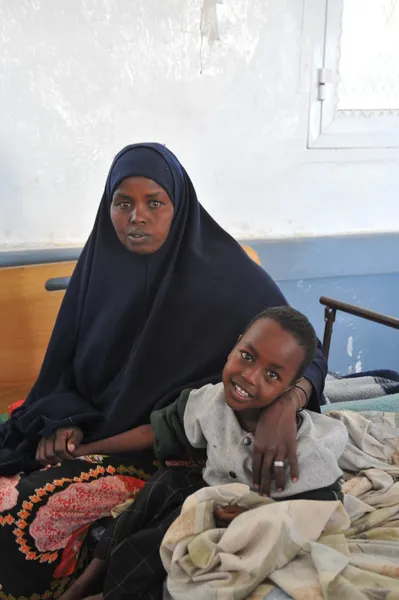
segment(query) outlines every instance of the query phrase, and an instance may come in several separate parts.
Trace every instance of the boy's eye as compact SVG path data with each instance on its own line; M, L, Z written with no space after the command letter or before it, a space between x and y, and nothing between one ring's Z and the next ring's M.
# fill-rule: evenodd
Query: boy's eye
M128 202L120 202L119 205L120 208L125 209L129 208L130 207L130 203Z
M249 362L253 362L253 358L248 352L244 351L240 351L241 356L245 361Z
M267 377L273 380L278 380L280 379L279 375L276 372L269 370L266 372Z

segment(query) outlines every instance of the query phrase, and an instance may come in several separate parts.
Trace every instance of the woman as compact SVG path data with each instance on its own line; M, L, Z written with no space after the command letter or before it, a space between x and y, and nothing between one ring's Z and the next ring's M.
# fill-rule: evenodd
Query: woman
M80 444L103 439L106 454L106 438L147 423L152 410L172 402L184 388L192 388L219 381L226 356L248 320L267 306L287 304L275 283L201 207L187 173L169 149L157 144L138 144L122 149L111 166L94 228L78 262L59 313L39 377L23 406L15 411L10 421L0 428L0 476L0 502L0 545L8 561L0 561L0 597L59 595L64 590L74 572L91 523L109 514L112 508L134 495L156 468L152 454L72 458ZM298 395L290 390L279 403L266 409L257 429L253 479L267 492L273 463L277 485L284 487L282 460L289 459L292 478L297 477L295 444ZM309 409L318 410L327 367L321 351L306 374L302 403L310 396Z

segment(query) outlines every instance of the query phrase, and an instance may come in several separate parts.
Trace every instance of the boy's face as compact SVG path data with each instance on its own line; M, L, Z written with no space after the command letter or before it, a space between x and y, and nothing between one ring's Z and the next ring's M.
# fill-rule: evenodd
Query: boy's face
M287 390L295 381L305 357L305 351L291 334L281 328L279 324L273 320L263 318L256 321L240 339L230 354L223 371L223 380L226 402L234 411L239 412L262 408L270 404Z

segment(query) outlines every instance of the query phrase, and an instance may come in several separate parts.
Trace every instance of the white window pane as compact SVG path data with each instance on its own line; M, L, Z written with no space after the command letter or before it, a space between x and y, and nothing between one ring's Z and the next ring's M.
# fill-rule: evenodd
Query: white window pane
M379 111L389 112L399 110L399 0L343 0L341 50L339 60L339 83L337 93L337 105L338 111Z

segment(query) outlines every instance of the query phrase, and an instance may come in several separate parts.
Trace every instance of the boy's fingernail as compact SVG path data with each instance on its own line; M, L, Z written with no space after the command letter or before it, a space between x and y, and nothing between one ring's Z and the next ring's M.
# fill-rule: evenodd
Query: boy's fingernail
M292 480L293 483L297 483L298 480L295 476Z
M278 492L282 492L283 491L282 488L278 488L277 490Z

